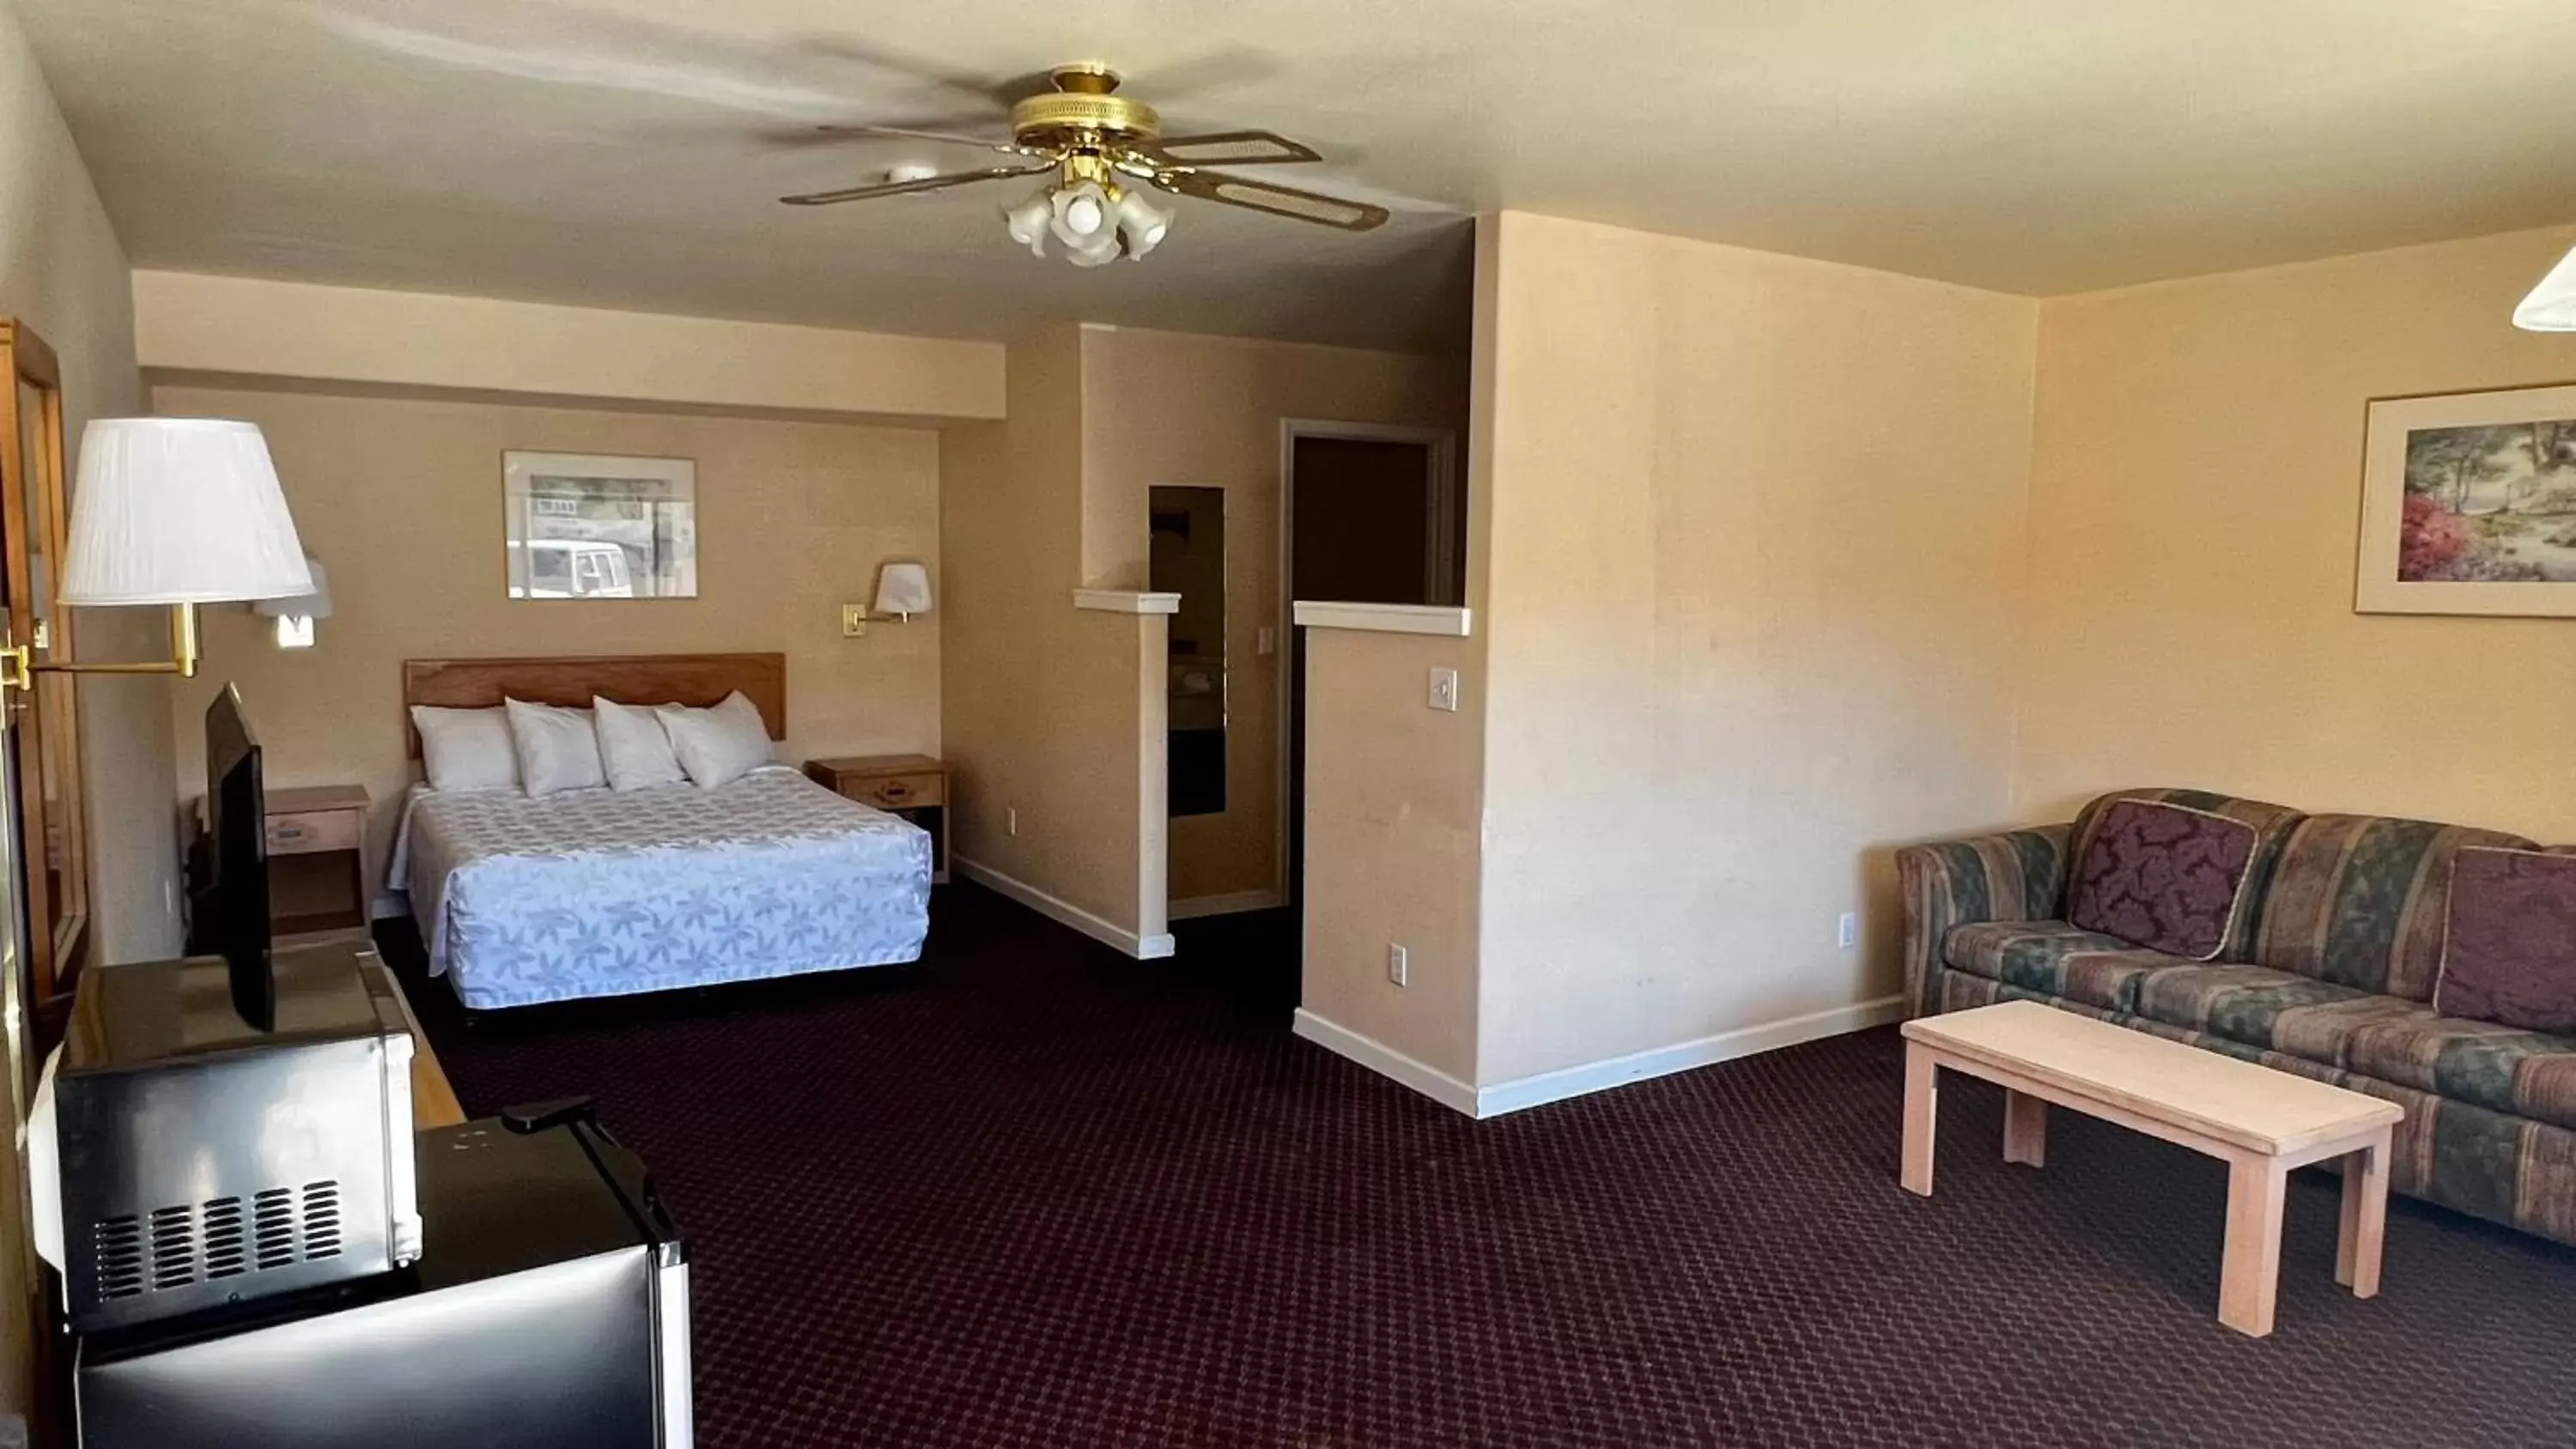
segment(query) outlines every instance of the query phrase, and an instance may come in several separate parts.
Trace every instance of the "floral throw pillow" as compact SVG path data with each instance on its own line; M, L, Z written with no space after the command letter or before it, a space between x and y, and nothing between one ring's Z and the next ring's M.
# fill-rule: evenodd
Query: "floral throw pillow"
M2457 852L2450 886L2442 965L2433 1005L2438 1014L2546 1033L2576 1036L2576 856L2474 846Z
M2258 837L2254 826L2227 817L2160 802L2121 800L2105 809L2070 884L2069 920L2074 925L2172 955L2199 960L2215 958L2230 938Z

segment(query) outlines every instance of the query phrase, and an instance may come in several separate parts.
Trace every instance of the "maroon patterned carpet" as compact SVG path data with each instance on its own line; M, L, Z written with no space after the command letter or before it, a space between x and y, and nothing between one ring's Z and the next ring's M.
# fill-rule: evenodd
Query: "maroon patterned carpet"
M930 959L919 969L667 1000L601 1014L459 1022L432 1010L431 1032L469 1109L582 1092L656 1170L695 1251L700 1444L719 1449L857 1444L926 1449L1032 1446L2233 1445L2571 1445L2576 1433L2576 1253L2405 1201L2393 1207L2384 1296L2363 1304L2334 1287L2331 1183L2294 1187L2277 1334L2257 1343L2215 1324L2223 1171L2184 1151L2058 1113L2043 1174L1999 1163L1999 1094L1970 1083L1945 1093L1939 1196L1918 1201L1897 1189L1898 1041L1891 1030L1844 1037L1476 1124L1290 1036L1278 1001L1279 945L1241 924L1185 934L1181 961L1140 966L968 886L942 891Z

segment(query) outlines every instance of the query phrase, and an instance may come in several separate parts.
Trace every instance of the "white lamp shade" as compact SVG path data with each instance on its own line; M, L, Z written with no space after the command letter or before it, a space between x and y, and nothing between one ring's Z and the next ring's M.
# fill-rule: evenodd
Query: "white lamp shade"
M297 617L315 619L330 618L334 612L325 569L320 560L308 557L305 561L312 583L311 591L305 594L264 599L253 602L254 613L270 617Z
M926 566L917 562L891 562L882 565L874 607L876 613L907 616L930 611L932 607L932 590Z
M172 418L94 419L84 430L59 600L74 606L158 605L252 600L309 594L315 587L263 437L256 425L241 421Z
M2531 331L2566 332L2576 331L2576 250L2571 250L2542 280L2514 311L2514 326Z

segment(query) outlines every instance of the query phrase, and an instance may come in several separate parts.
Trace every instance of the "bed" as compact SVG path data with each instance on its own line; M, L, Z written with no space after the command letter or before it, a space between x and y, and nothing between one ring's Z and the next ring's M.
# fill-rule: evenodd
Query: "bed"
M397 833L392 884L408 890L434 975L445 975L467 1009L495 1009L914 961L925 941L932 858L929 835L905 821L846 799L784 766L768 766L712 791L688 785L638 791L570 790L544 796L411 790ZM773 740L784 732L784 666L780 655L704 655L408 662L404 703L483 708L507 698L586 706L593 694L626 703L710 705L739 689L759 707Z

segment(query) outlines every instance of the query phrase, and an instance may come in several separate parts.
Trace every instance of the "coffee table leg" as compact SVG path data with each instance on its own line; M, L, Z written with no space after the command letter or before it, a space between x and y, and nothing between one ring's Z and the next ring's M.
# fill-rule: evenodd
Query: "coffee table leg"
M2272 1157L2249 1154L2231 1159L2219 1316L2221 1324L2253 1337L2267 1336L2273 1329L2287 1173Z
M1905 1101L1901 1166L1901 1185L1908 1191L1928 1197L1932 1191L1937 1099L1936 1058L1919 1043L1907 1043Z
M2336 1281L2349 1287L2357 1298L2375 1297L2379 1290L2385 1231L2389 1174L2390 1133L2384 1129L2372 1144L2345 1157L2344 1164Z
M2005 1162L2029 1165L2036 1168L2044 1165L2048 1103L2043 1099L2007 1089L2005 1109L2003 1154Z

